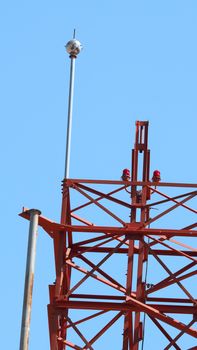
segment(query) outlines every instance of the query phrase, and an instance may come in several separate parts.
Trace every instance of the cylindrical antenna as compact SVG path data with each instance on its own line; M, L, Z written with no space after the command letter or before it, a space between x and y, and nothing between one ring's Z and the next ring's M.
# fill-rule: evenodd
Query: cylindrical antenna
M73 39L69 41L66 45L66 50L69 54L70 60L71 58L70 69L70 81L69 88L68 109L67 130L66 148L65 165L65 169L64 178L68 178L69 177L70 165L70 156L71 136L72 124L73 104L74 86L75 66L75 60L80 52L82 48L82 47L81 43L77 40L75 38L75 29L74 32Z
M30 219L28 246L26 265L26 273L25 280L24 295L23 304L22 321L21 325L20 346L19 350L29 350L29 343L30 321L31 315L32 299L34 276L35 265L36 249L37 233L38 223L39 217L41 213L38 209L33 209L29 210Z

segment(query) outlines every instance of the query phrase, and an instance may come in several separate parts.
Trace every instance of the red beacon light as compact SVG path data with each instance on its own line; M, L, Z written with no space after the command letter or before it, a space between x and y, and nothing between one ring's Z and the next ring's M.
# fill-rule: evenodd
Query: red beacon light
M123 169L123 172L121 177L123 181L129 181L131 177L130 174L130 170L128 169Z
M159 182L161 179L160 171L159 170L155 170L153 173L152 180L154 182Z

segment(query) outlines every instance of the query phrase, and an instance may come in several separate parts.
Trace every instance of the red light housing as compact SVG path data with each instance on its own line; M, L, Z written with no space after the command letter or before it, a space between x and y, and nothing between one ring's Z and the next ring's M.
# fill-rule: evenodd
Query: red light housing
M131 176L130 175L130 170L126 168L127 169L123 169L122 176L121 177L123 181L129 181Z
M159 170L155 170L153 173L152 181L155 182L159 182L161 179L161 175Z

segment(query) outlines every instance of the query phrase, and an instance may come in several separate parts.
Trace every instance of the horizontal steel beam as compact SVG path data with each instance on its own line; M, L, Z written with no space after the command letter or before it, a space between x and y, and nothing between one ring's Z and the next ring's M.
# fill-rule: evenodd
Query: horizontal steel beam
M99 253L106 253L110 252L115 248L107 247L99 247L81 246L71 248L73 252L82 253L86 251L92 253L92 252ZM162 249L158 250L155 249L147 253L152 256L153 252L157 255L164 255L177 256L181 256L178 252L170 250L165 249L167 250ZM197 257L197 250L195 251L180 250L180 253L186 253L187 255ZM128 248L121 248L117 249L116 253L123 254L128 254ZM135 247L134 250L134 254L138 254L139 253L139 249Z
M128 222L128 225L124 227L118 227L98 226L94 226L70 225L65 225L65 229L66 231L75 232L79 232L100 233L106 233L117 235L127 235L129 240L129 237L135 236L135 240L137 235L140 237L145 235L166 236L166 237L179 236L197 237L197 230L185 230L179 229L181 230L173 229L161 229L143 228L139 229L135 228L135 230Z
M70 299L96 299L105 300L103 299L125 301L125 296L106 295L88 294L77 294L74 293L70 295ZM151 297L147 297L146 300L150 302L165 303L177 303L181 304L181 303L185 304L188 303L193 305L193 303L190 299L182 298L173 298ZM134 294L136 294L135 290L131 292ZM62 299L63 301L65 300L63 299Z
M167 237L178 236L197 237L197 230L181 229L180 230L174 229L164 229L140 228L140 223L130 224L131 223L126 223L125 227L101 226L72 225L66 225L60 224L50 220L46 217L40 216L39 219L39 224L53 239L56 232L79 232L84 233L82 232L95 233L101 233L117 235L123 235L121 236L127 235L128 239L139 237L139 240L143 235L165 236ZM18 214L22 217L30 221L29 209L25 209L22 213Z
M144 310L140 310L140 307L138 307L129 302L127 303L119 303L105 302L73 301L58 301L58 299L57 298L55 305L56 309L86 309L95 310L128 311L139 311L144 312ZM146 304L149 308L149 306L160 312L164 313L191 314L197 314L197 306L192 306L174 305L150 304Z
M189 188L187 187L193 188L197 188L197 184L189 183L182 183L162 182L152 182L134 181L130 181L110 180L99 180L79 179L69 179L63 181L63 184L70 186L74 183L76 184L77 183L86 184L84 183L93 184L103 184L110 185L108 184L117 185L121 185L125 184L127 186L148 186L167 187L184 187Z

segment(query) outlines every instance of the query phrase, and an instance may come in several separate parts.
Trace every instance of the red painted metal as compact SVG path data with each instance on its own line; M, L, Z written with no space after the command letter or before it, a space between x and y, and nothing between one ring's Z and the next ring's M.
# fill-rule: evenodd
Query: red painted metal
M132 154L131 178L124 181L105 180L69 179L62 181L62 206L61 223L56 223L40 215L39 223L53 240L54 248L56 279L55 284L49 286L50 298L48 313L51 350L84 349L101 350L99 341L111 327L121 325L122 329L117 332L117 340L122 332L122 339L119 343L122 350L139 350L146 339L146 319L152 323L152 335L156 327L163 337L166 350L171 348L182 349L181 340L185 337L193 339L197 338L197 330L195 326L197 319L197 299L195 293L194 282L189 282L197 275L197 251L192 242L197 236L197 222L186 223L184 227L179 228L179 221L176 216L168 223L168 216L174 214L179 210L185 211L185 218L192 218L197 211L191 206L197 193L197 184L179 183L165 183L160 181L160 171L154 172L153 177L154 182L150 182L150 152L148 148L148 122L136 121L135 145ZM95 334L89 334L90 323L94 322ZM29 219L29 213L25 208L21 217ZM165 228L159 221L166 217ZM95 213L92 218L89 213L95 207ZM181 315L188 315L184 323ZM104 348L109 350L109 340ZM155 213L154 208L159 209L159 213ZM190 244L184 243L187 237ZM168 194L173 188L173 195ZM81 314L80 309L87 313ZM159 345L154 348L161 349ZM78 310L77 314L72 310ZM175 223L173 228L171 222Z

